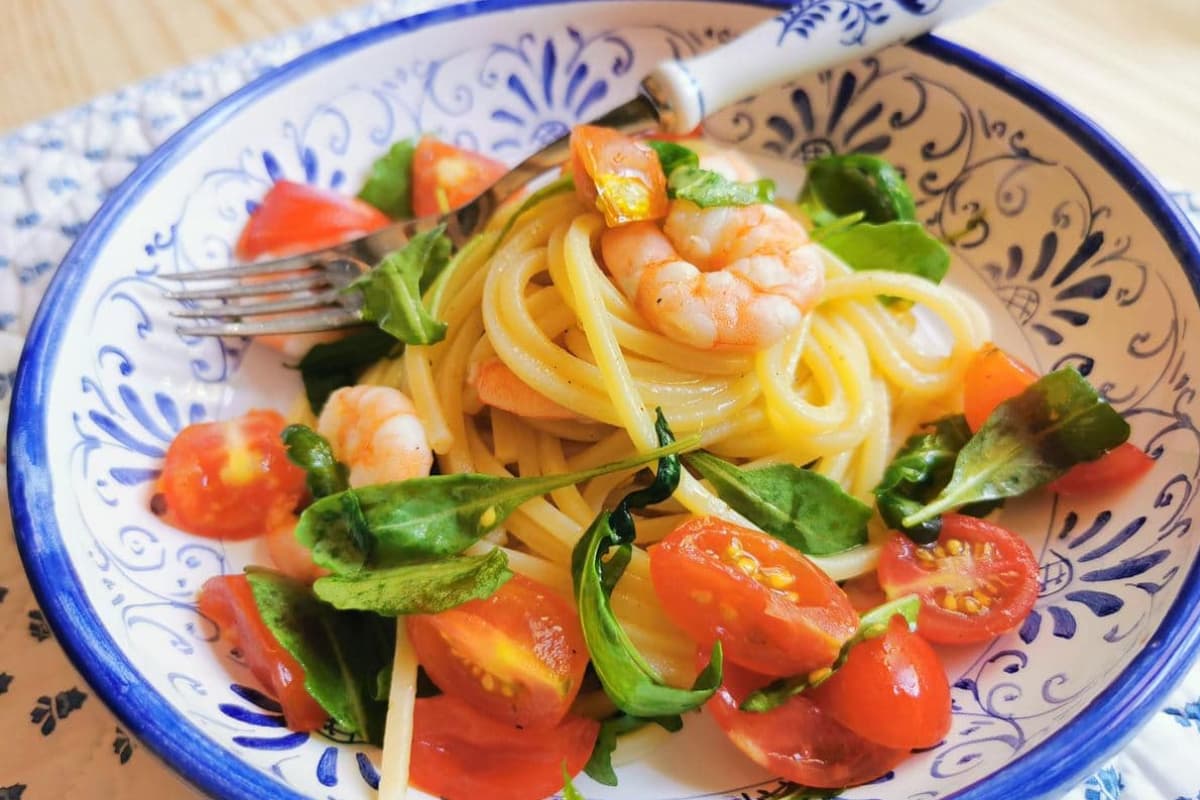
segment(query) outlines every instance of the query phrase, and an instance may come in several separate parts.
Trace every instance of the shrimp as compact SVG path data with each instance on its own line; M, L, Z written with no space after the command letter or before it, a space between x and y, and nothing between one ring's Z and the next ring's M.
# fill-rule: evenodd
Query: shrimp
M824 285L824 265L818 250L800 224L779 208L764 204L702 208L686 200L674 200L662 227L653 222L637 222L605 230L601 238L601 256L615 283L654 328L669 338L703 349L759 350L770 346L801 324L805 314L817 304Z
M429 474L433 461L432 450L412 402L401 391L389 387L359 385L338 389L330 395L318 419L317 431L330 442L335 456L349 466L349 484L354 487L403 480Z
M498 358L493 358L479 364L472 379L479 398L486 405L508 411L521 417L554 420L577 420L580 416L526 384Z
M265 537L267 548L272 561L280 572L300 582L311 584L317 579L329 574L329 571L315 564L311 550L296 538L295 533L298 518L292 516L269 530Z
M700 168L715 172L729 180L747 182L751 182L760 178L761 174L743 154L733 149L720 147L702 139L690 139L679 142L698 154Z

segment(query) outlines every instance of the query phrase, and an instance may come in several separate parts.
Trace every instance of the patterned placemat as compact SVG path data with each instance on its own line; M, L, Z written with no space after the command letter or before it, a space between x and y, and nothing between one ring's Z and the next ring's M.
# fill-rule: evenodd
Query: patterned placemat
M310 49L353 32L436 5L437 0L378 0L362 7L121 90L0 137L0 431L6 423L11 391L25 331L62 256L107 195L146 155L192 117L244 83ZM0 732L0 800L41 800L45 798L187 798L199 796L126 733L67 660L36 605L13 543L4 484L4 444L0 437ZM1200 800L1200 670L1197 666L1127 749L1070 793L1064 800ZM1179 192L1175 197L1200 227L1200 192Z

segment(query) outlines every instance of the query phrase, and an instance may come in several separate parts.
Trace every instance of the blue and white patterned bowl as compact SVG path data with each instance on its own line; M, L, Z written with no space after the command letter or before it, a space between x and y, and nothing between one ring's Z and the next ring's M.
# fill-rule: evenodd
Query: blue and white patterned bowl
M297 388L295 377L257 346L176 336L160 296L162 273L223 265L254 202L277 177L350 190L389 142L427 130L510 162L630 94L639 76L660 59L708 48L774 12L765 6L691 0L682 2L582 2L469 4L389 24L321 49L256 81L196 120L145 161L110 199L67 256L36 318L18 380L10 431L11 491L21 550L42 605L75 663L133 732L200 788L226 798L368 797L377 781L377 752L332 730L310 735L286 731L275 703L252 688L253 678L210 646L216 631L195 609L194 596L204 578L266 559L258 545L200 540L161 526L146 507L164 445L187 422L224 417L259 404L286 407ZM1043 564L1041 598L1024 628L986 647L949 653L955 723L948 739L874 784L845 792L847 798L1034 798L1063 787L1128 737L1180 676L1200 645L1200 536L1190 518L1200 459L1194 415L1200 245L1159 188L1104 133L1005 69L943 41L927 39L740 103L709 121L708 134L779 162L781 172L795 174L805 158L850 150L882 153L906 170L929 225L942 235L957 233L955 279L988 305L1000 340L1043 370L1070 363L1080 368L1132 422L1135 442L1159 458L1152 475L1122 496L1078 503L1047 499L1013 505L1005 519L1026 533ZM618 790L580 782L588 798L770 798L787 791L738 757L700 717L651 757L623 769ZM880 16L913 5L814 0L806 13L780 18L782 38L800 45L813 26L838 25L848 42L867 35Z

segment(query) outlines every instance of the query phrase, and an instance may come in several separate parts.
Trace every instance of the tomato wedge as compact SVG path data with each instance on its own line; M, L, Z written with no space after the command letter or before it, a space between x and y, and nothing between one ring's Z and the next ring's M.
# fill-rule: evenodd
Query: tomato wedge
M580 772L590 756L599 731L599 721L573 716L564 719L557 727L540 730L523 729L502 723L480 713L471 703L447 694L417 700L414 713L410 779L414 786L443 800L540 800L553 794L563 787L563 770L573 776Z
M305 472L289 461L280 438L286 420L274 410L253 410L242 416L228 421L193 424L180 431L168 447L152 507L168 524L191 533L214 538L243 539L266 533L288 517L306 494Z
M928 643L911 631L903 617L895 616L884 634L856 645L851 649L847 661L827 680L810 691L811 700L846 728L875 743L889 748L908 749L932 747L942 741L951 726L951 698L947 676L938 656Z
M570 143L572 172L576 178L576 193L589 208L596 208L603 214L607 225L613 227L635 221L659 219L666 216L668 208L666 180L661 163L655 151L645 144L612 129L589 125L579 125L572 130Z
M466 204L482 193L508 171L506 165L480 154L445 143L431 136L420 138L414 153L412 171L412 203L414 215L418 217L442 214Z
M1155 460L1135 445L1125 442L1095 461L1078 464L1070 469L1067 473L1049 485L1050 490L1063 495L1076 496L1098 494L1127 487L1149 472L1154 466Z
M739 704L754 690L766 685L772 679L740 668L726 662L723 685L704 706L735 745L756 763L782 778L807 786L821 788L840 788L868 782L888 772L908 756L908 750L887 747L866 739L842 725L805 693L793 697L771 711L759 713L739 711Z
M1039 592L1039 565L1031 549L1019 536L996 524L966 515L948 514L942 517L942 532L934 546L920 546L901 534L895 534L885 543L878 568L879 582L891 600L907 594L918 594L922 600L918 621L918 633L931 642L954 644L986 642L1020 625L1033 607Z
M1000 403L1020 393L1040 377L1034 370L995 345L989 343L978 351L968 366L964 376L964 413L971 431L977 431Z
M282 180L275 183L252 214L237 243L235 253L239 259L251 260L266 256L281 257L333 246L384 227L391 222L386 215L363 201L331 191L289 181Z
M329 716L306 689L304 671L287 650L281 646L262 620L245 575L224 575L211 578L204 583L198 597L198 611L218 625L223 639L240 651L254 676L279 702L288 728L300 732L317 730L323 726Z
M767 534L743 528L715 518L695 518L681 525L650 551L650 568L655 591L668 617L701 644L708 645L719 638L723 644L726 659L762 674L780 676L801 674L828 666L835 659L843 642L856 632L858 618L844 592L827 575L796 550Z
M525 576L515 575L489 598L472 601L435 615L417 615L406 618L407 631L420 663L438 688L469 703L473 708L503 723L529 729L551 729L563 719L579 691L589 657L575 610L557 592Z

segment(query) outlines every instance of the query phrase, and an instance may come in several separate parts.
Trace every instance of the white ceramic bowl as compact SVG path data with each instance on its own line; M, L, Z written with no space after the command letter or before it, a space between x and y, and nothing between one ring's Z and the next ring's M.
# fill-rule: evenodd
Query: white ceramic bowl
M628 96L642 73L662 58L710 47L773 13L771 7L719 2L499 2L456 7L386 25L325 47L263 77L202 115L144 162L107 202L60 268L33 326L19 376L10 425L11 494L22 553L45 612L77 666L133 732L197 786L225 798L369 797L379 753L340 735L290 733L248 673L209 645L216 631L193 605L203 579L266 559L258 545L206 541L163 527L146 507L164 445L188 421L225 417L255 405L286 407L297 385L275 356L241 342L181 338L172 332L159 274L224 265L250 206L277 176L351 190L390 141L427 130L510 162ZM950 653L955 725L943 744L917 755L877 783L845 792L848 798L1035 798L1062 788L1130 736L1182 672L1200 644L1200 534L1189 517L1200 460L1194 414L1200 259L1195 235L1154 183L1102 131L1005 69L944 41L927 39L745 101L709 120L708 135L782 162L780 172L795 175L806 157L853 150L881 153L906 170L928 224L941 235L960 231L981 211L984 221L957 242L955 278L988 305L1000 340L1043 370L1076 364L1132 422L1135 442L1159 457L1152 475L1122 496L1078 503L1048 500L1013 504L1005 519L1025 533L1043 563L1041 598L1025 627L989 646ZM622 769L617 790L579 782L587 798L767 798L780 789L698 717L650 758ZM865 3L832 1L829 19L853 36Z

